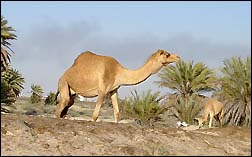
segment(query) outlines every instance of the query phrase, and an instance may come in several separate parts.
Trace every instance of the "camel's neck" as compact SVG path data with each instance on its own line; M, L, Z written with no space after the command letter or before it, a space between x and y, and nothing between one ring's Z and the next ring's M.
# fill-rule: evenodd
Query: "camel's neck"
M124 68L121 72L119 76L120 80L120 85L135 85L140 83L147 79L148 77L157 72L157 67L155 70L154 66L155 67L151 62L146 62L143 66L136 70L130 70L126 68Z

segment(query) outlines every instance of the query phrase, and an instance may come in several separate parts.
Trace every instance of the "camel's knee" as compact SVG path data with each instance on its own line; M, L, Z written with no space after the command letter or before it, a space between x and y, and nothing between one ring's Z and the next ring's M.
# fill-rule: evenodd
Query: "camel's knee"
M70 102L70 98L68 97L61 99L59 103L56 108L55 114L56 118L63 118L66 114L67 111L63 113L63 110L67 107L69 102Z

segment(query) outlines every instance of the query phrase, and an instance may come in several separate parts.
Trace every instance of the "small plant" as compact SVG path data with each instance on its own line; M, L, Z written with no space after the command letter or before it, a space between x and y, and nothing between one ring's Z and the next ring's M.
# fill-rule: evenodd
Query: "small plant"
M41 86L32 84L31 87L32 91L31 92L32 94L30 98L31 103L37 103L41 101L42 97L43 90L42 90Z
M140 125L147 124L150 126L153 124L151 123L158 119L160 119L159 117L160 113L161 115L165 110L166 109L159 106L159 102L164 98L162 97L160 97L159 92L157 92L153 94L152 95L151 90L146 91L148 92L143 92L141 96L140 97L135 89L134 92L131 92L132 96L132 97L127 98L121 102L122 117L129 118L134 118Z
M178 120L183 121L189 124L194 124L195 121L194 120L198 115L199 117L200 111L201 111L203 106L202 104L203 96L202 98L196 95L191 95L190 97L186 98L180 95L172 95L167 99L169 99L167 102L171 111L173 116L175 116Z
M54 104L56 96L57 95L53 92L50 92L47 96L47 98L45 100L45 105L50 105Z

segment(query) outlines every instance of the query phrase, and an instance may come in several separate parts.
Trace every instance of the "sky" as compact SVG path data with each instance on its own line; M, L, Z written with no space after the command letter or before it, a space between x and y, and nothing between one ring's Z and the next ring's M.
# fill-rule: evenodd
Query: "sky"
M1 1L1 14L16 31L17 40L11 41L11 47L16 53L11 55L11 61L12 67L18 70L26 80L21 95L30 96L31 84L37 84L41 86L45 96L51 91L56 93L58 79L73 63L74 59L81 53L88 50L101 55L112 56L124 66L130 69L136 69L142 66L149 56L158 49L162 49L177 54L185 61L202 62L208 67L218 72L223 65L224 60L236 56L246 57L251 55L251 1L223 1L221 2L213 1L123 1L17 1ZM120 87L119 91L119 97L124 98L130 96L130 92L135 89L139 92L145 91L149 89L153 92L160 92L163 94L170 92L169 89L160 87L153 82L159 80L157 74L155 74L140 84L134 86Z

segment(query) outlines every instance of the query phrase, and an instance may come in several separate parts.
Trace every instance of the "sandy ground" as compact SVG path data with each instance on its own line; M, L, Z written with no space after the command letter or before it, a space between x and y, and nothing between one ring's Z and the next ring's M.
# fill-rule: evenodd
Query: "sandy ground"
M14 113L10 114L1 114L1 156L12 155L59 155L63 156L74 155L145 155L193 155L198 156L202 155L207 156L211 155L230 156L251 156L251 128L241 127L229 127L205 129L198 129L192 126L185 128L154 127L143 127L133 123L122 122L118 124L111 122L101 120L95 123L88 120L78 120L78 118L60 119L49 117L36 116Z

